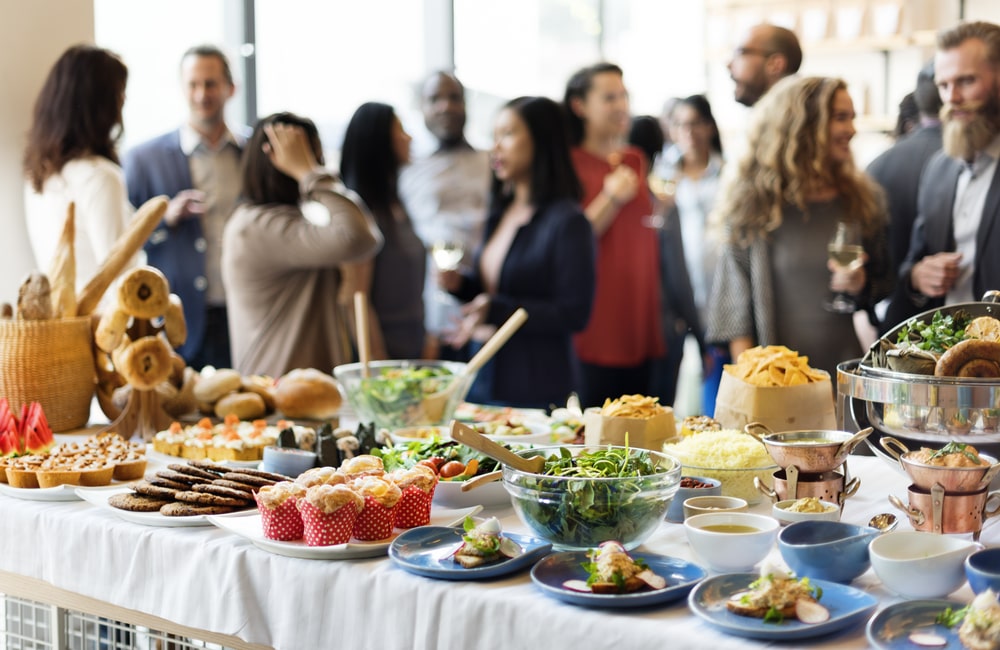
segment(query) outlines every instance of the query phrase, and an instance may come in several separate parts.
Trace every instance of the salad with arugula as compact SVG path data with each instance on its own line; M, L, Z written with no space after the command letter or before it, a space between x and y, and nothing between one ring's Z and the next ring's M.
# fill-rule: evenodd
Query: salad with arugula
M386 368L375 374L347 387L349 398L361 417L373 419L378 426L393 429L411 426L430 424L423 408L423 398L446 389L457 376L448 368L427 366L406 368Z

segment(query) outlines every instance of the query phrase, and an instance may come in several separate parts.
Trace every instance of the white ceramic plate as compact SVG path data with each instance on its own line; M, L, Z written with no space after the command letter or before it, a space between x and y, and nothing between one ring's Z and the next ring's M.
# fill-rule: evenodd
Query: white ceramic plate
M58 502L65 501L78 501L82 498L76 494L76 489L80 486L72 485L63 485L47 488L17 488L5 483L0 483L0 494L25 500ZM88 488L96 490L104 490L121 487L121 483L116 485Z
M466 508L478 505L486 507L511 506L510 495L503 486L502 480L497 480L465 492L461 490L463 482L439 481L434 491L433 503L447 508Z
M76 487L76 493L79 498L101 508L109 510L124 520L148 526L165 527L190 527L211 525L207 519L207 515L181 516L165 516L157 512L132 512L113 507L107 502L112 495L131 492L131 488L127 486L114 486L109 488L86 488ZM256 513L256 509L247 509L223 515L214 515L224 517L228 516L245 517Z
M207 522L245 538L261 549L275 554L304 559L335 560L374 557L386 555L391 542L404 531L400 529L395 530L393 536L388 539L370 542L352 541L345 544L326 546L309 546L303 541L281 541L271 540L264 537L260 514L255 511L250 515L242 517L208 516ZM471 508L455 510L432 507L430 525L449 527L461 524L467 516L473 516L481 510L481 505Z
M169 464L187 464L190 459L173 456L154 451L151 443L147 448L146 456L150 459L155 459L159 465L165 467ZM226 460L215 462L222 467L243 468L258 468L262 462L261 460L243 461Z

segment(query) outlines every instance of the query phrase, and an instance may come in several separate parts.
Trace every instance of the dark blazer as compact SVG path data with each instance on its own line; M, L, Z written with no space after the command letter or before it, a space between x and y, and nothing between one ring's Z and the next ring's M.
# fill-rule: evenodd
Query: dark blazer
M963 167L963 162L945 155L943 151L938 153L928 162L921 180L918 198L918 216L914 226L908 254L900 269L899 280L887 313L886 322L890 327L914 315L944 305L944 298L930 299L913 291L909 281L910 271L915 263L928 255L955 250L952 220L957 181ZM988 190L976 240L976 255L973 279L973 296L978 301L986 291L1000 287L1000 244L1000 167L998 166Z
M663 281L663 322L667 337L676 336L682 331L693 334L703 355L706 351L703 326L700 319L694 297L684 251L679 212L675 204L665 216L664 226L660 232L660 257L661 277Z
M589 319L594 295L596 246L592 229L578 203L568 200L559 200L538 208L531 221L518 230L503 261L497 294L492 297L487 322L499 326L519 307L525 308L529 316L525 324L494 357L493 397L495 401L516 405L562 404L571 391L579 389L577 362L570 335L584 329ZM463 301L469 301L484 290L479 271L479 251L472 269L464 278L456 296ZM483 240L488 241L499 224L501 214L490 214Z
M162 271L168 279L171 290L181 298L188 331L187 341L177 350L187 361L200 350L204 334L206 305L205 294L207 283L205 276L205 242L200 219L184 219L172 228L161 222L145 245L148 263ZM188 159L180 148L179 131L175 130L136 146L125 155L123 163L130 202L137 207L154 196L163 195L172 198L179 192L193 187Z

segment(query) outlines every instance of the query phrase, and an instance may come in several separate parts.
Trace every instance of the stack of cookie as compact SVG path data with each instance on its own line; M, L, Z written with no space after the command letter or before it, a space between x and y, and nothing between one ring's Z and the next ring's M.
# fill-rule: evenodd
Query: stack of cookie
M204 460L197 460L184 464L171 464L164 470L160 470L133 486L133 492L111 496L108 504L120 509L141 512L157 512L166 516L188 516L227 513L256 506L253 493L264 486L290 480L289 477L253 469L235 469Z

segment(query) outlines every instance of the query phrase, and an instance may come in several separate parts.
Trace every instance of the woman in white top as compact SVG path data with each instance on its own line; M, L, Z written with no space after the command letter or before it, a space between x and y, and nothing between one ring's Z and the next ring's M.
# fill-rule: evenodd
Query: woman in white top
M80 45L69 48L53 66L36 101L24 162L27 184L25 195L27 230L37 266L45 272L51 264L70 201L75 203L75 246L77 290L81 289L92 276L126 226L132 214L116 152L116 142L122 126L122 114L128 69L114 53L92 46Z

